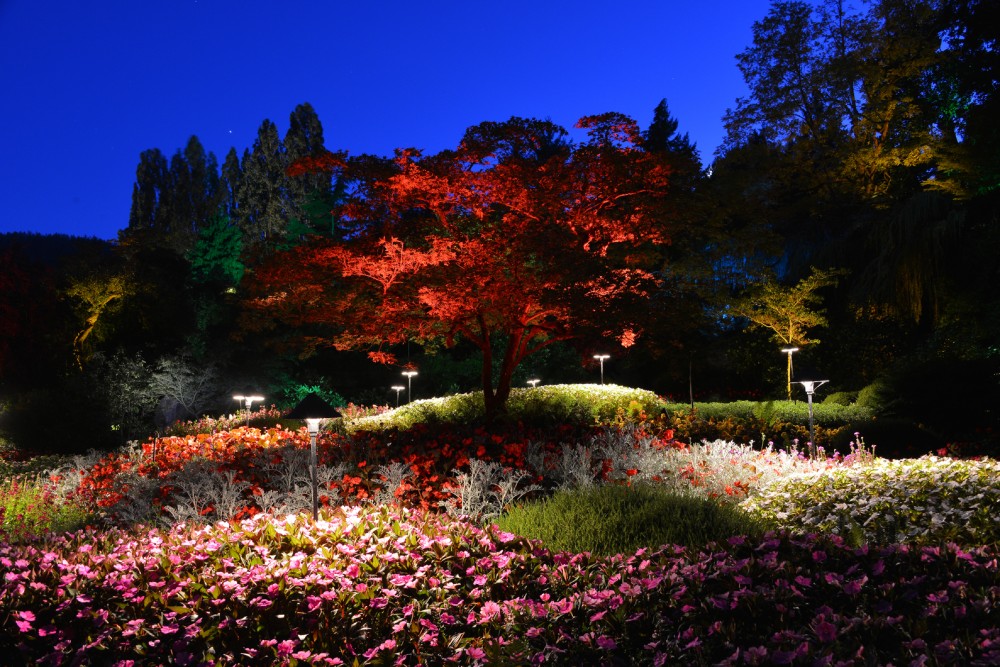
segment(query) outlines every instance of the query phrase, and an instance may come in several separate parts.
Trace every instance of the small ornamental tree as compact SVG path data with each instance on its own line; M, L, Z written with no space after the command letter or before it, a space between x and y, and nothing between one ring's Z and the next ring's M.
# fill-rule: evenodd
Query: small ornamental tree
M844 274L843 270L820 270L812 268L811 273L793 286L784 286L771 279L760 282L745 293L733 306L733 314L748 319L751 329L759 328L770 331L772 339L784 347L802 346L821 342L810 336L810 330L828 325L824 312L820 307L823 298L816 292L825 287L835 286ZM787 369L788 395L791 399L791 387L792 361L789 353Z
M348 161L312 161L319 168L335 168L351 189L343 205L335 212L347 232L342 240L320 239L281 254L255 272L249 320L259 323L272 317L295 328L309 345L331 344L340 349L367 349L375 362L395 363L390 347L408 340L451 344L464 337L483 353L482 384L488 418L503 410L515 368L527 357L557 341L601 336L630 346L643 329L644 299L656 287L657 247L670 241L671 229L665 206L670 169L664 154L645 151L637 124L623 115L611 113L581 119L577 126L587 132L587 139L578 145L567 141L567 131L551 122L514 118L502 123L487 122L468 129L458 148L427 157L414 150L398 150L394 160L377 161L368 156ZM493 387L494 368L499 379Z

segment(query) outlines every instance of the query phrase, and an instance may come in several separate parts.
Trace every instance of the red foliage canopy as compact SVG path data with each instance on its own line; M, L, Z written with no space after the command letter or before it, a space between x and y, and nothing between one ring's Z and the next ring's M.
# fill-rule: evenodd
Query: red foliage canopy
M577 126L587 131L588 139L579 145L568 142L566 130L549 122L514 118L502 123L487 122L469 129L457 149L426 157L414 150L398 150L394 159L374 168L370 158L346 162L342 176L351 184L350 196L336 214L357 232L340 241L318 240L280 255L257 272L250 307L256 319L263 313L300 328L310 344L332 344L341 349L372 349L373 361L394 362L385 347L411 340L473 341L484 353L483 384L489 414L501 409L508 395L513 371L523 359L552 343L589 333L612 335L628 346L641 329L636 311L657 281L652 271L657 246L669 243L671 228L666 203L670 170L663 154L643 151L638 127L629 117L612 113L582 119ZM499 359L492 347L498 338L507 342ZM500 365L498 386L490 386L495 363Z

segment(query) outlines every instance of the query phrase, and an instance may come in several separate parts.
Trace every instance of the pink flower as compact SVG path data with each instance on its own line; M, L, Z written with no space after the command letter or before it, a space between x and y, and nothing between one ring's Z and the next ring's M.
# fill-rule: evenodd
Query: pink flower
M487 601L483 606L480 613L480 623L486 623L499 616L501 612L500 606L495 602L491 601Z
M596 639L597 646L604 650L614 650L618 647L614 639L610 637L602 635Z
M550 603L549 607L555 611L560 614L566 614L572 611L573 603L568 599L564 599Z
M835 641L837 637L837 630L836 626L823 619L821 614L820 621L815 624L814 629L819 640L824 643L829 643Z
M470 657L474 659L479 660L485 658L486 654L483 650L477 647L471 647L466 650L466 654Z

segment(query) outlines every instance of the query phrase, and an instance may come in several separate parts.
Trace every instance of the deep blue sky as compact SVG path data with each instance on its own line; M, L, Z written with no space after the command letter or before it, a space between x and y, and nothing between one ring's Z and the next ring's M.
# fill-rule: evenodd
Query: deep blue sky
M627 113L645 129L662 97L708 162L723 136L721 116L745 90L734 56L750 44L752 23L767 15L768 0L507 0L498 3L475 0L364 0L347 3L336 0L91 0L0 0L0 231L33 231L113 238L127 224L132 186L140 152L154 146L170 156L194 134L222 161L232 145L241 153L251 146L262 119L272 119L284 135L290 113L301 101L313 104L323 124L328 149L389 155L395 147L414 146L431 153L457 144L466 127L488 120L502 121L513 115L550 119L568 128L581 116L609 111Z

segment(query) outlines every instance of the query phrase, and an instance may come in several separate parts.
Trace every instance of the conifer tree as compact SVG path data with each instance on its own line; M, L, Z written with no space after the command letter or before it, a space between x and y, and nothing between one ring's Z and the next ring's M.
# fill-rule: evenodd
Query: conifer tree
M161 195L167 184L168 165L166 159L160 150L154 148L142 152L136 171L136 180L133 186L132 201L127 232L134 234L155 229L157 220L157 213Z
M297 106L290 116L290 124L284 140L287 162L291 164L303 158L318 156L326 152L322 125L313 107L308 102ZM303 208L310 197L318 193L327 193L330 188L330 174L323 172L304 173L288 182L289 192L293 207L292 216L301 220L304 216Z
M244 235L247 247L264 251L269 240L284 233L289 217L290 202L286 172L287 160L284 147L275 124L269 120L264 120L260 127L252 151L245 152L242 164L242 181L237 193L237 213L235 218Z
M232 219L237 219L237 195L242 184L243 174L239 156L235 148L230 148L222 165L218 190L220 203L219 212L227 215Z

